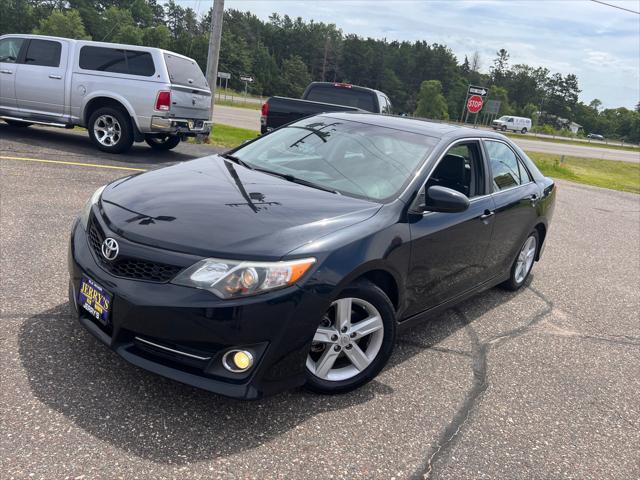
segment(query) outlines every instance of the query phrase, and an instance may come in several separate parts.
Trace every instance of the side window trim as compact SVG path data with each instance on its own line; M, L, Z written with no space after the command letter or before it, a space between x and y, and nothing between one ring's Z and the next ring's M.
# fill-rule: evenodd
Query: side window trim
M531 183L535 183L533 179L534 178L525 164L525 163L513 148L507 143L501 139L487 138L481 139L483 153L486 159L485 167L490 174L486 177L489 179L488 186L491 191L490 194L495 195L528 185ZM486 149L486 141L493 141L501 143L508 147L513 153L520 167L524 169L528 176L528 181L521 183L518 185L501 190L494 190L492 181L493 177L493 171L491 167L491 163L490 158Z
M485 192L484 194L475 196L469 199L472 202L478 199L486 197L492 193L488 187L488 172L491 172L487 168L487 162L485 161L484 146L480 137L471 137L469 138L465 138L454 140L446 146L438 157L432 168L431 168L423 181L418 185L420 185L417 190L418 194L415 199L411 203L413 204L419 196L419 192L423 190L440 163L451 149L457 145L462 144L476 143L481 157L480 160L481 165L484 170L483 174L485 179L484 186Z
M20 50L19 55L15 63L18 64L25 64L26 53L31 42L31 38L25 38Z

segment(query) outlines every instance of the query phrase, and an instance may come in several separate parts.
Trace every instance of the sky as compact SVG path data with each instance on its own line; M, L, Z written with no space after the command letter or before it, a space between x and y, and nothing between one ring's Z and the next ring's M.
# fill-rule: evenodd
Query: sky
M504 48L510 53L510 65L524 63L533 66L542 66L563 74L574 73L578 76L581 90L580 99L587 103L596 97L602 101L605 108L623 107L632 108L640 101L640 15L586 0L367 0L225 0L225 7L250 12L265 20L275 12L318 22L333 23L346 34L353 33L366 37L413 41L419 40L446 45L455 53L461 63L465 55L471 56L476 49L481 55L481 71L487 72L498 49ZM177 0L181 4L202 13L210 7L212 0ZM604 0L608 3L639 12L640 0Z

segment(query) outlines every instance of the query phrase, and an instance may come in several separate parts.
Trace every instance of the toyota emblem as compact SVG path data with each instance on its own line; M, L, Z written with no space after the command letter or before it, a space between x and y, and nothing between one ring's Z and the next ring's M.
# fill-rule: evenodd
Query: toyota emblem
M119 247L118 242L114 239L108 236L103 242L101 247L101 251L104 258L110 261L114 260L117 256L119 252Z

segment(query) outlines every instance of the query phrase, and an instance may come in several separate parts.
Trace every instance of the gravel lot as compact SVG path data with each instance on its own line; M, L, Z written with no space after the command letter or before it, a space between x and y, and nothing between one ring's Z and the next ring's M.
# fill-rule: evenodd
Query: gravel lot
M71 316L66 299L67 279L66 258L69 227L85 200L98 186L126 174L129 170L6 159L12 157L63 161L129 168L152 168L216 151L208 146L180 145L176 152L159 155L142 145L124 156L110 156L93 150L84 132L0 127L0 472L3 479L288 478L591 479L639 479L640 475L640 196L560 182L556 213L543 259L534 268L531 283L517 295L494 288L434 320L403 332L390 364L376 380L354 393L333 397L316 396L299 390L251 403L229 400L161 378L129 365L88 334Z

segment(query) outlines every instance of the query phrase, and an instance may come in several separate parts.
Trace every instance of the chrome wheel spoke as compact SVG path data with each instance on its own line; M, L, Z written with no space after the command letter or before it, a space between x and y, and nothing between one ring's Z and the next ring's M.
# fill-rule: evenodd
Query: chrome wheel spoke
M345 349L344 351L347 357L356 368L359 372L363 370L371 363L369 359L359 346L355 343L353 343L351 348Z
M336 306L336 328L340 331L346 328L348 330L351 326L352 302L352 298L343 298L335 302Z
M329 372L333 367L337 358L342 352L336 351L332 348L327 348L319 359L315 365L315 371L316 375L322 378L326 378Z
M337 335L335 328L325 327L320 326L317 330L314 336L313 341L323 343L333 343L332 336Z
M352 325L351 332L355 334L354 339L359 339L368 335L383 328L382 318L378 316L373 316Z

